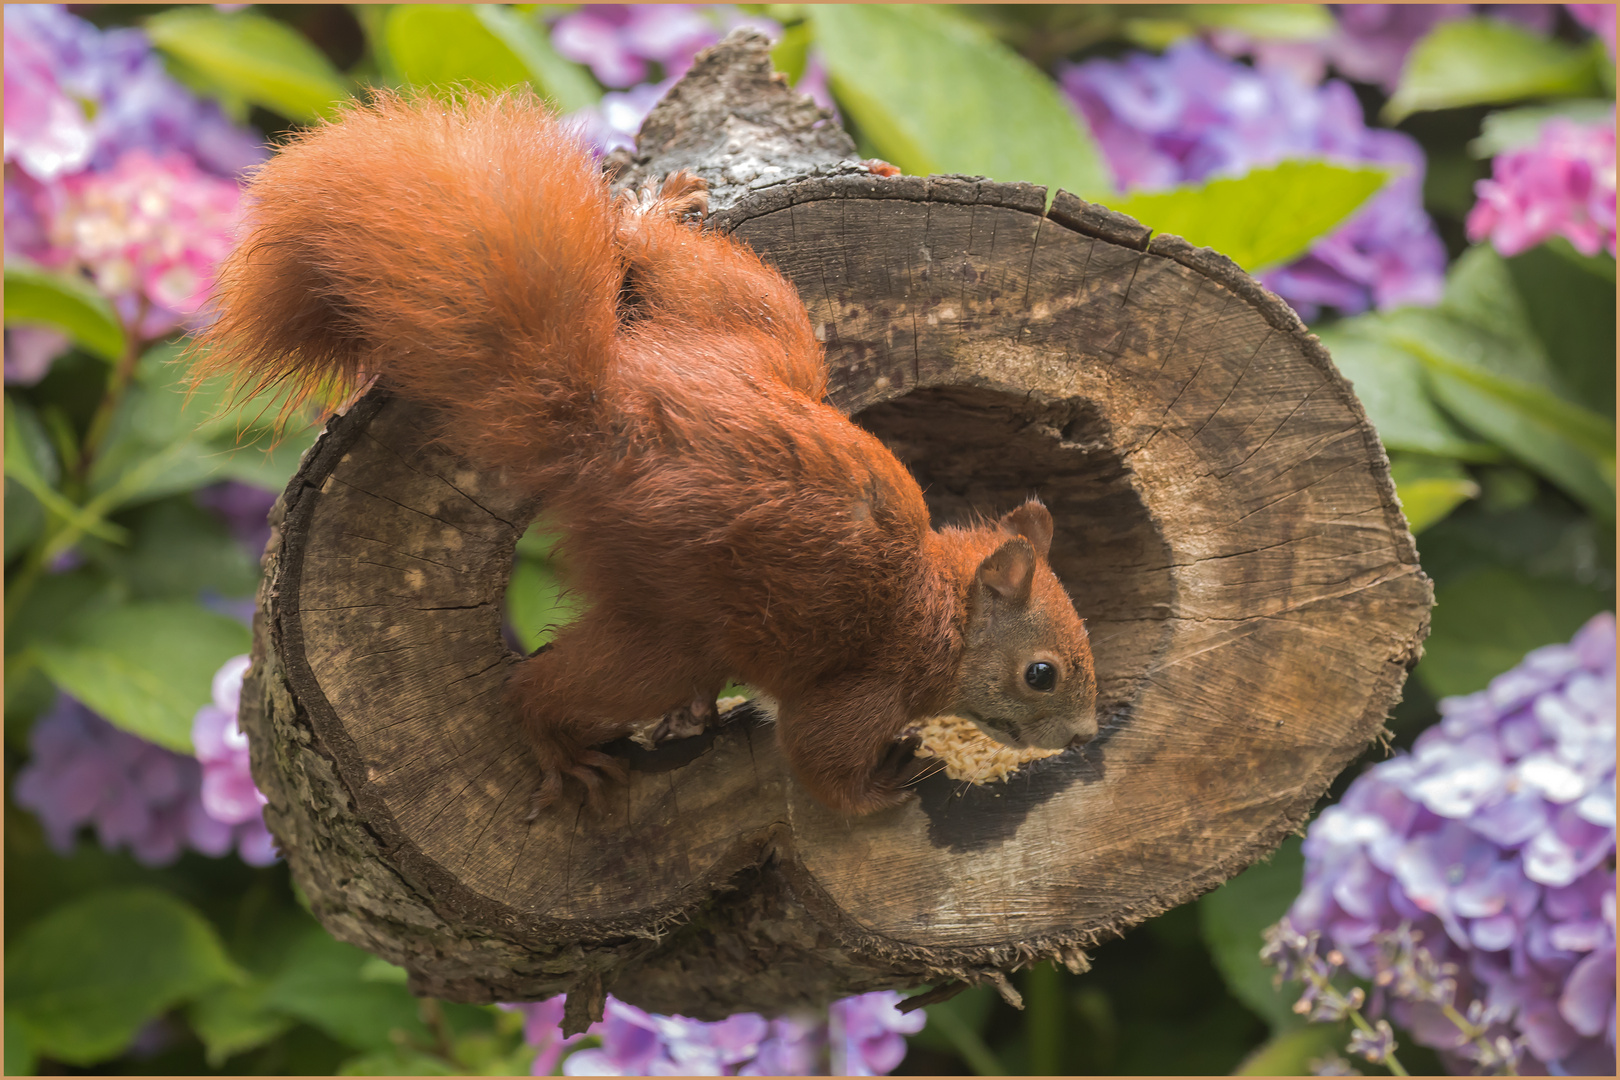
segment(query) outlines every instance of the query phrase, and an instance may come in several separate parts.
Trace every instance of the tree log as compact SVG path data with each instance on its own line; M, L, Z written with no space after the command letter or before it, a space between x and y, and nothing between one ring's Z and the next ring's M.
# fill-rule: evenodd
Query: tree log
M796 787L758 709L735 709L724 725L650 751L623 745L633 771L599 816L570 805L524 821L536 774L518 733L498 712L504 674L518 658L502 644L502 600L517 538L540 509L431 443L422 411L376 391L329 424L277 506L242 717L270 827L319 917L333 933L408 968L414 991L469 1002L532 1000L568 989L574 1024L598 1012L605 992L654 1011L712 1019L743 1009L777 1013L860 991L952 980L991 981L1046 956L1083 970L1085 949L1220 883L1297 829L1334 776L1377 735L1426 634L1431 593L1394 494L1383 450L1350 388L1292 312L1227 260L1061 192L954 177L881 179L858 166L846 138L772 78L760 39L737 34L706 55L648 123L639 157L622 156L623 183L708 159L719 209L708 224L745 240L795 282L828 349L832 401L889 444L919 477L937 521L1005 510L1037 492L1055 516L1051 561L1091 629L1100 688L1101 736L986 786L928 778L907 805L855 820L824 810Z

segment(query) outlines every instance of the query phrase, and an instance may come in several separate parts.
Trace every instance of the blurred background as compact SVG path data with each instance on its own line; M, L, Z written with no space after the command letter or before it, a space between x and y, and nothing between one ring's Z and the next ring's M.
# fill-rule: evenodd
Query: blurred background
M508 6L503 5L6 6L4 14L5 306L5 1072L394 1074L873 1073L1614 1072L1615 268L1615 9L1612 5ZM1307 834L1218 890L1099 947L1082 977L1043 964L1017 975L1021 1013L984 986L907 1015L893 992L850 998L819 1014L698 1024L610 1001L607 1019L581 1039L560 1036L561 1001L485 1009L412 998L403 971L331 938L313 921L264 827L235 717L269 507L315 434L312 422L275 436L276 400L233 402L216 386L187 393L183 333L205 319L207 292L243 211L241 182L280 139L373 87L535 87L605 151L622 145L698 51L744 23L772 35L776 65L850 130L862 152L914 173L963 173L1063 187L1228 255L1295 307L1350 379L1380 434L1437 600L1431 638L1379 745L1337 781ZM521 544L508 607L515 642L532 649L567 610L539 537Z

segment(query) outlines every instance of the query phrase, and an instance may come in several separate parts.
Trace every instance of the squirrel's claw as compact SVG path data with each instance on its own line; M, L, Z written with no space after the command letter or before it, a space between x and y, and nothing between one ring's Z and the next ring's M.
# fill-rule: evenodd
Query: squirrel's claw
M556 768L542 768L540 782L530 800L526 821L535 821L542 811L557 801L563 793L564 777L571 777L583 786L585 794L585 806L592 814L604 811L604 778L620 783L628 781L628 772L621 760L596 750L587 749L580 752L574 761Z

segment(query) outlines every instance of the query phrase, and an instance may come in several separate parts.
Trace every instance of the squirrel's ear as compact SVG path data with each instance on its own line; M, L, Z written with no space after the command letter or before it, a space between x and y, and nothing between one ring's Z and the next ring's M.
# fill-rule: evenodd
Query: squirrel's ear
M1005 514L1000 520L1000 524L1011 531L1028 539L1038 555L1043 558L1047 558L1054 530L1053 522L1049 510L1037 499L1032 497L1023 505Z
M1024 603L1030 597L1035 567L1035 551L1028 540L1021 537L1006 541L982 562L977 572L977 580L1003 598Z

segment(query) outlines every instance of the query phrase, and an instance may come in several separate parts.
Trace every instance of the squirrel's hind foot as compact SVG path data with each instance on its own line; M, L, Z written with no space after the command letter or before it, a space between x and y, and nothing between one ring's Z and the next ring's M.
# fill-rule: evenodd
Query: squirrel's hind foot
M547 808L563 797L566 777L574 780L584 789L584 804L589 813L600 813L605 809L604 794L606 779L622 784L628 780L628 772L623 762L612 756L597 750L584 749L568 762L549 767L542 762L540 781L531 797L526 821L534 821Z

